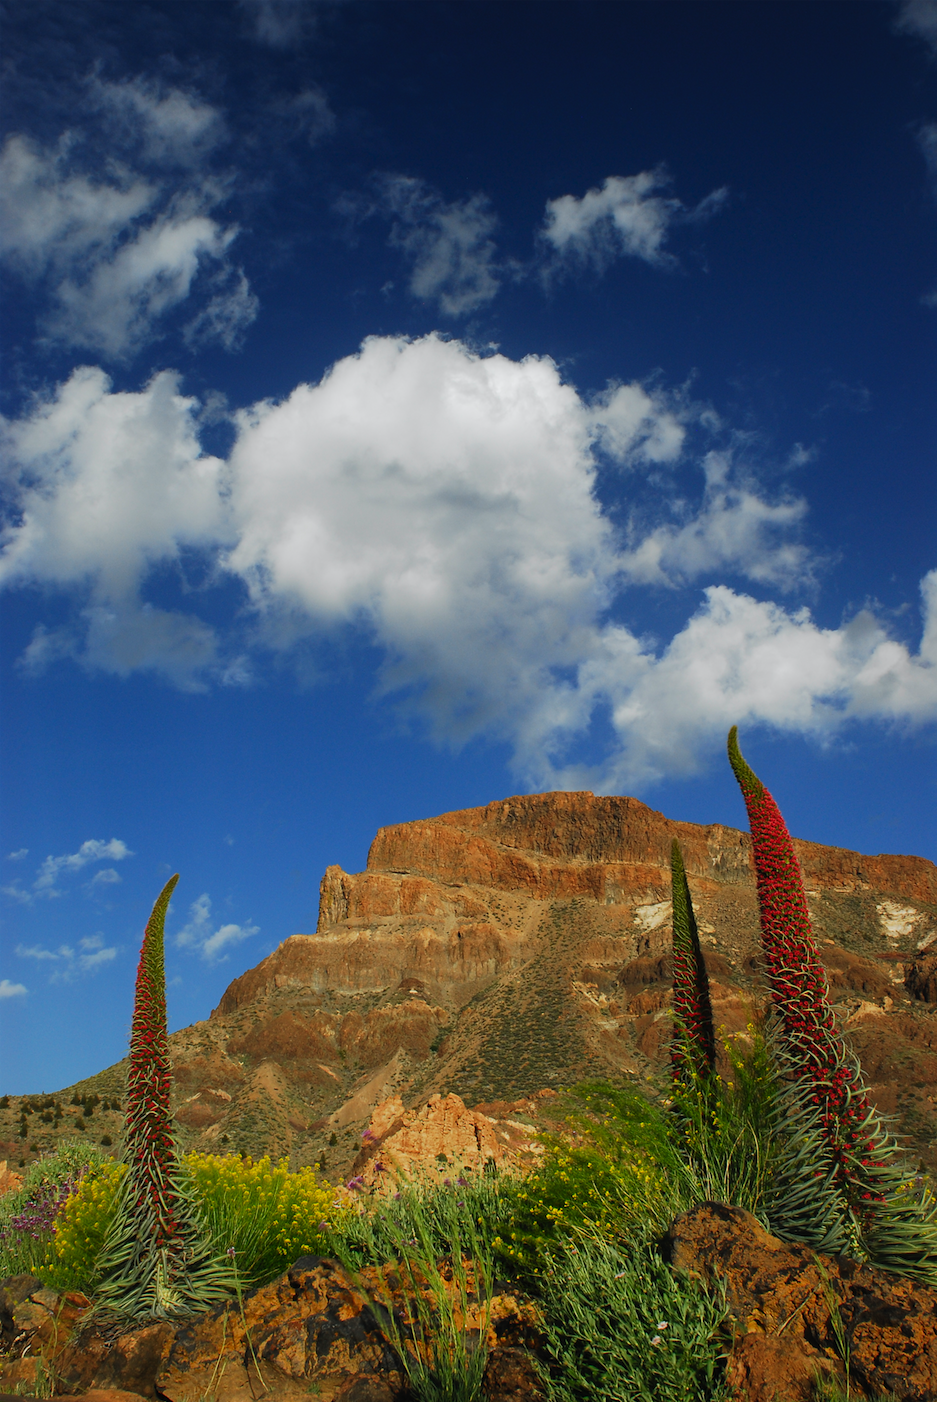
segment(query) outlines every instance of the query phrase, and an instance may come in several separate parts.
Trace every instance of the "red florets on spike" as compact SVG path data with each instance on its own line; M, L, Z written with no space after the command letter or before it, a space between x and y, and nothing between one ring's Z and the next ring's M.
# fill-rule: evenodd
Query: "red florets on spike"
M149 1196L156 1219L155 1233L160 1237L172 1236L174 1203L167 1172L174 1159L170 1097L171 1075L164 986L163 955L163 927L165 916L178 876L174 876L163 889L146 926L137 974L130 1046L126 1124L127 1149L143 1192Z
M875 1112L851 1070L843 1064L838 1031L829 998L826 977L815 946L807 902L795 849L775 800L740 755L735 726L729 733L728 756L744 797L750 824L763 945L773 1002L781 1021L782 1034L795 1062L797 1078L811 1087L811 1100L818 1108L824 1135L835 1160L840 1187L851 1205L881 1199L881 1194L869 1189L862 1156L872 1165L875 1145L861 1130Z

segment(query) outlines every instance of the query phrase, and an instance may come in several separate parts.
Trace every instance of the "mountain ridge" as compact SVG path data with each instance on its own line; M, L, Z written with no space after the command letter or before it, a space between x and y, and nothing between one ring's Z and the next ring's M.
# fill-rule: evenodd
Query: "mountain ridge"
M655 1094L669 1042L670 848L674 836L682 846L711 981L715 1019L724 1036L743 1036L760 1002L758 917L749 836L735 828L672 821L634 798L564 792L510 797L476 808L378 829L363 873L329 866L322 879L316 932L289 936L257 965L233 979L208 1019L172 1034L176 1120L183 1145L209 1151L288 1154L294 1164L317 1162L333 1177L346 1172L357 1153L359 1133L375 1106L395 1094L411 1109L433 1094L457 1093L471 1106L502 1106L591 1075L633 1079ZM937 1161L937 869L924 857L854 852L796 840L816 936L835 1006L881 1110L894 1115L914 1151L933 1169ZM121 1097L124 1061L62 1092ZM7 1121L22 1107L0 1112L0 1155L15 1160L20 1144ZM120 1134L120 1112L99 1109L82 1133Z

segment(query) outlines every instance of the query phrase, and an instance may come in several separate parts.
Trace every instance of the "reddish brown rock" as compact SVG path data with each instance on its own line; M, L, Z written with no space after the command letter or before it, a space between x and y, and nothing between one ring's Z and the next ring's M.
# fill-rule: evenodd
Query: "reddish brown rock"
M56 1394L57 1402L137 1402L145 1394L114 1388L93 1388L88 1391L80 1394Z
M363 1137L363 1143L351 1169L362 1187L393 1191L399 1186L398 1178L411 1179L428 1175L447 1180L463 1172L479 1172L490 1162L503 1168L528 1166L545 1151L533 1138L534 1124L516 1119L517 1114L530 1114L529 1102L518 1102L518 1108L503 1107L500 1118L486 1112L492 1107L467 1108L459 1096L434 1094L419 1110L406 1111L399 1096L391 1097L375 1108Z
M903 1402L937 1402L937 1290L842 1257L824 1258L807 1247L781 1242L742 1209L708 1202L677 1218L663 1241L664 1256L676 1267L690 1271L706 1283L725 1281L727 1305L742 1340L730 1368L740 1402L767 1402L770 1396L787 1396L776 1387L804 1388L812 1371L829 1371L831 1359L843 1376L841 1336L849 1340L850 1375L854 1392L862 1389L867 1397L892 1392ZM785 1344L744 1342L751 1334ZM810 1395L792 1390L791 1397Z
M160 1321L114 1335L113 1331L77 1328L55 1355L54 1367L61 1386L82 1392L88 1389L121 1389L148 1398L156 1398L155 1378L171 1346L175 1328L170 1322Z
M262 1383L278 1399L308 1398L310 1384L316 1384L318 1398L335 1399L397 1397L407 1386L394 1355L371 1313L368 1296L402 1305L401 1282L391 1267L362 1270L358 1278L364 1294L335 1263L307 1256L273 1284L245 1294L242 1311L236 1302L219 1307L176 1331L175 1342L155 1381L161 1395L173 1402L194 1402L210 1392L220 1402L240 1402ZM516 1340L535 1329L535 1312L508 1295L494 1299L486 1335L495 1354L502 1347L516 1347ZM464 1322L459 1319L456 1299L456 1327L464 1327L468 1338L477 1337L485 1320L478 1303L471 1303Z
M532 1355L528 1349L513 1347L502 1347L494 1350L487 1363L482 1385L482 1394L492 1402L540 1402L544 1395L539 1375Z
M377 1375L370 1374L356 1374L343 1384L333 1396L333 1402L394 1402L407 1395L408 1389L393 1386L386 1380Z
M12 1329L4 1328L3 1356L0 1360L0 1389L13 1389L40 1383L44 1375L54 1374L60 1391L108 1390L117 1392L113 1402L119 1402L125 1393L152 1399L156 1396L153 1378L173 1338L172 1324L158 1323L117 1333L112 1329L96 1330L86 1319L92 1302L78 1292L59 1293L45 1288L31 1276L18 1276L4 1281L0 1301L3 1311L12 1315Z
M910 962L905 980L905 986L913 998L932 1004L937 1004L937 953L931 953Z
M8 1168L7 1159L0 1161L0 1196L17 1189L22 1185L22 1176Z
M737 1339L726 1368L726 1389L733 1402L808 1402L815 1398L817 1378L834 1376L844 1384L845 1371L824 1355L792 1339L752 1332Z

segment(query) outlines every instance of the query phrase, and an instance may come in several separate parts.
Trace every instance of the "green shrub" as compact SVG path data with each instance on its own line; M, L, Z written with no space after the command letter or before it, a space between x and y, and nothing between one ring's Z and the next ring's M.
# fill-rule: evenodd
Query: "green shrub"
M547 1255L538 1288L546 1325L544 1383L549 1402L573 1402L600 1397L605 1402L702 1402L721 1395L722 1352L717 1333L726 1313L724 1289L711 1296L685 1274L674 1271L661 1260L649 1242L620 1246L594 1234L584 1233Z
M436 1179L404 1183L395 1197L381 1197L362 1205L361 1212L349 1217L331 1235L331 1248L367 1299L419 1402L471 1402L479 1396L488 1353L487 1334L494 1288L494 1272L490 1222L498 1210L498 1185L490 1176L474 1174L443 1185ZM387 1289L368 1288L358 1271L361 1265L392 1266L402 1286L399 1304ZM469 1328L470 1308L477 1305L477 1328Z
M0 1279L15 1274L40 1274L48 1258L55 1230L61 1214L84 1179L95 1174L109 1160L96 1148L80 1140L64 1141L55 1153L46 1156L27 1169L22 1186L0 1199Z
M94 1291L98 1278L97 1262L115 1215L120 1184L127 1166L107 1159L84 1177L61 1211L56 1222L55 1233L40 1273L46 1283L59 1290L78 1290L90 1296Z
M677 1153L677 1167L696 1201L718 1201L745 1208L766 1223L764 1201L770 1185L779 1079L771 1053L761 1029L752 1023L747 1026L749 1049L741 1051L738 1038L723 1040L723 1047L732 1066L731 1079L688 1077L685 1083L674 1088L669 1115L670 1138Z
M288 1268L301 1255L322 1251L327 1239L322 1220L334 1214L335 1191L311 1170L289 1173L285 1160L273 1168L267 1158L255 1163L248 1159L190 1154L183 1161L184 1174L192 1190L196 1212L214 1253L222 1257L233 1249L238 1281L243 1288L266 1283ZM115 1214L119 1184L127 1168L107 1160L102 1168L82 1182L61 1213L43 1278L59 1289L78 1289L91 1294L97 1282L97 1261Z
M504 1220L495 1237L494 1248L503 1267L525 1277L538 1276L544 1255L584 1227L622 1240L639 1239L664 1230L673 1216L693 1204L693 1187L672 1143L667 1112L632 1088L597 1081L582 1084L569 1093L568 1134L540 1136L548 1149L539 1167L523 1181L503 1188Z

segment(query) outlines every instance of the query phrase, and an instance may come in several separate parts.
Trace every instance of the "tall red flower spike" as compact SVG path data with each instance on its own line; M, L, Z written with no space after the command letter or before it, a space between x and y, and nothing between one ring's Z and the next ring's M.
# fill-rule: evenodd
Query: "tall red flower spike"
M148 1197L154 1218L154 1243L159 1249L172 1243L178 1234L178 1206L169 1181L176 1163L171 1111L171 1069L166 1015L163 934L165 918L172 895L179 878L177 873L167 882L155 904L145 930L137 974L130 1046L126 1124L126 1153L138 1185L137 1194L140 1207Z
M715 1072L715 1039L709 985L699 940L697 926L681 851L675 838L672 845L673 970L673 1005L677 1022L671 1046L671 1070L675 1085L698 1079L704 1081Z
M131 1035L124 1154L127 1170L122 1182L115 1215L98 1264L101 1278L96 1292L97 1304L106 1313L129 1319L162 1318L187 1314L207 1307L230 1292L234 1283L229 1263L215 1259L199 1221L172 1134L171 1069L166 1017L163 940L165 917L178 875L164 886L146 926L138 969Z
M728 739L728 756L744 798L750 823L763 945L772 999L796 1079L808 1088L810 1102L817 1107L823 1135L835 1163L837 1185L860 1222L865 1221L872 1205L883 1201L875 1170L883 1168L878 1120L855 1067L846 1056L829 1000L826 978L815 945L800 869L792 842L776 802L742 757L738 746L737 727L732 727Z

